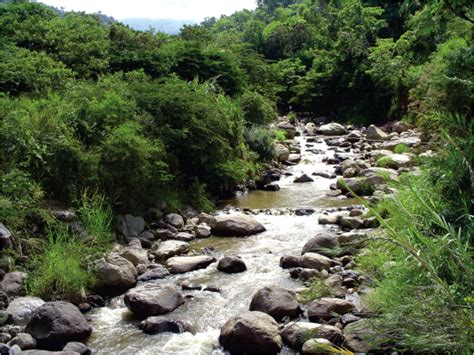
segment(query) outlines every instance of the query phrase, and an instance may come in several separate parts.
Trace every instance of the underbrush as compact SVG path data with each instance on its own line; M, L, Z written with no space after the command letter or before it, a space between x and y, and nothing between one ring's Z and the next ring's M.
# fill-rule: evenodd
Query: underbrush
M75 231L69 226L65 224L56 223L50 226L47 233L47 238L42 248L30 257L29 269L32 270L27 280L27 289L29 294L33 294L47 299L62 298L73 299L84 293L84 290L91 286L95 281L93 272L88 269L88 264L106 251L111 246L112 240L111 228L112 220L112 213L105 200L102 196L95 196L91 197L83 196L78 212L81 223L84 229L83 233Z
M469 132L465 138L459 137L455 141L448 136L443 141L436 157L425 162L419 175L403 175L395 186L398 192L394 197L387 198L371 211L379 220L383 228L381 236L374 239L364 255L359 256L358 264L374 281L375 291L368 295L366 301L377 317L373 319L375 329L394 338L399 350L472 353L474 347L473 304L474 264L472 258L472 237L474 230L472 211L472 138Z

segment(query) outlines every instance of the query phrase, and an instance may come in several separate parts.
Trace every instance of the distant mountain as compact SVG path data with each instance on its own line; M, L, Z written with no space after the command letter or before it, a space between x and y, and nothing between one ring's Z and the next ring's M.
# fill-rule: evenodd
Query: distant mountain
M155 30L160 32L164 32L170 34L177 34L181 28L185 25L195 24L198 23L194 20L163 19L141 18L126 18L119 21L125 24L136 30L145 31L151 28Z

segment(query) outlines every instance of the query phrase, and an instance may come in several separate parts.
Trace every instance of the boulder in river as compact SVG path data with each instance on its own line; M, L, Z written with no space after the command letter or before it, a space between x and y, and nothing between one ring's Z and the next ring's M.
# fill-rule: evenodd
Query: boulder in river
M76 353L80 355L89 355L92 353L90 349L84 344L80 342L68 342L62 350L64 352L72 353Z
M311 322L327 321L333 318L335 314L342 315L350 312L353 310L354 306L352 302L346 300L335 298L321 298L320 300L312 301L308 306L308 317Z
M239 315L234 317L229 320L222 326L219 338L220 343L224 349L232 354L275 354L280 352L282 348L282 340L279 334L278 323L270 316L264 313L256 311L244 312Z
M25 331L33 336L38 342L39 346L47 348L60 349L67 343L71 341L81 341L90 336L92 329L86 319L76 306L70 303L61 301L55 302L48 302L36 310L26 327Z
M311 174L314 176L316 176L328 179L333 179L337 177L337 176L334 172L322 171L317 171Z
M175 287L168 285L161 285L147 288L145 287L139 287L129 290L124 297L125 304L130 311L137 316L142 318L161 315L168 313L172 311L184 303L184 299L180 292Z
M151 281L152 280L161 279L169 275L170 274L168 270L164 267L161 265L155 265L157 266L147 271L138 277L138 281L143 282Z
M284 317L295 318L300 315L301 311L300 307L298 303L296 294L292 291L278 287L266 287L259 290L253 297L250 306L250 311L258 311L266 313L273 317L277 321L281 321Z
M321 134L329 136L340 135L342 135L346 133L346 129L340 124L336 123L331 123L320 126L318 130Z
M333 344L328 340L324 338L311 338L304 343L302 347L301 352L303 355L316 355L327 354L331 353L331 347L333 347Z
M185 331L189 328L187 325L182 322L161 316L153 316L143 320L140 324L140 328L144 333L149 334L157 334L165 332L177 333L181 333Z
M332 250L338 247L339 245L338 241L336 236L328 234L318 234L310 239L304 246L302 250L302 254L309 253L309 252L322 254L323 255L332 256L333 254Z
M340 329L334 326L328 325L324 325L316 323L302 321L300 322L291 322L284 327L280 333L283 340L289 347L298 351L301 351L303 344L310 338L324 338L337 345L342 344L344 337Z
M281 268L286 269L294 268L299 267L299 257L291 255L285 255L287 256L283 256L280 258L280 262L279 264Z
M296 127L292 124L288 122L282 122L277 125L277 128L281 129L285 131L285 135L287 139L294 139L294 138L296 135Z
M234 256L226 256L219 260L217 267L218 270L227 273L238 273L243 272L247 270L246 264L244 262L240 257Z
M173 257L167 260L165 265L172 274L177 274L184 273L200 269L206 268L212 263L216 261L214 257L206 255L198 255L194 256L181 256Z
M104 258L99 259L95 264L95 268L98 280L96 286L95 286L99 293L109 295L117 295L135 286L136 285L138 273L135 267L131 262L124 258L115 254L111 254L106 259Z
M362 180L355 178L348 178L346 179L339 179L337 182L337 188L345 193L353 192L353 193L357 194L361 194L362 193L364 188Z
M266 230L264 226L254 218L250 216L241 214L239 215L233 215L217 216L215 225L212 228L212 234L219 236L247 236L263 232Z
M314 179L313 179L309 176L306 174L304 174L294 180L295 183L303 183L314 182Z
M206 238L207 238L211 236L211 229L208 225L204 224L199 224L201 225L196 226L194 230L196 238L201 238L199 239Z
M155 243L152 248L154 250L155 260L159 262L163 262L171 257L184 254L189 251L189 245L187 242L172 240L167 240L167 241Z
M11 315L13 322L17 325L25 326L30 320L36 310L42 306L45 302L41 298L29 296L16 298L10 302L6 310L7 313Z
M280 190L280 186L278 184L272 183L271 184L267 184L263 186L263 190L266 191L278 191Z

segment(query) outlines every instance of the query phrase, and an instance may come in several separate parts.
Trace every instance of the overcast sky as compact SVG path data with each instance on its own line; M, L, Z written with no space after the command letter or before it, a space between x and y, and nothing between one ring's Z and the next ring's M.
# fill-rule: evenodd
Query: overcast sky
M166 18L201 21L206 17L218 17L224 14L229 15L238 10L255 8L255 0L39 0L43 3L67 10L84 11L89 13L98 12L114 17L115 19L134 18Z

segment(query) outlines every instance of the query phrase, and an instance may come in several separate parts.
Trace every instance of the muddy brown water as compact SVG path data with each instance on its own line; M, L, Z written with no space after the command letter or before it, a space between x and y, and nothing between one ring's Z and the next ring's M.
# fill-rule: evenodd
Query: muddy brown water
M313 147L324 152L318 155L305 150L306 138L300 136L295 139L300 144L302 159L300 163L287 169L293 176L285 176L277 183L282 187L279 192L254 191L225 202L229 208L218 213L238 213L235 208L266 209L277 209L283 215L276 215L265 213L256 213L255 218L265 226L267 231L258 235L245 238L221 238L213 237L193 242L192 249L199 250L208 246L214 247L219 255L240 255L247 265L247 271L239 274L227 274L217 271L215 263L203 270L199 270L181 275L174 275L165 279L148 283L148 287L155 287L160 284L178 284L186 279L193 284L214 286L220 289L220 293L201 291L184 291L183 295L192 295L185 304L166 316L191 323L195 329L194 333L145 335L138 328L138 321L134 320L124 304L122 295L116 298L106 307L95 310L89 314L94 332L87 343L96 354L225 354L218 341L220 328L227 320L243 311L248 309L252 296L261 288L268 286L278 286L290 289L296 289L302 286L301 282L290 278L288 272L279 267L280 256L291 254L298 255L306 241L319 231L327 230L335 227L318 225L317 219L323 208L342 207L354 204L355 200L349 199L328 197L329 187L336 180L313 177L315 181L311 183L297 184L293 183L294 179L304 173L309 175L316 170L325 170L332 171L334 167L321 162L323 158L334 154L325 143L313 143ZM317 212L309 216L297 216L284 210L304 207L314 208ZM291 349L284 348L281 354L295 354Z

